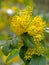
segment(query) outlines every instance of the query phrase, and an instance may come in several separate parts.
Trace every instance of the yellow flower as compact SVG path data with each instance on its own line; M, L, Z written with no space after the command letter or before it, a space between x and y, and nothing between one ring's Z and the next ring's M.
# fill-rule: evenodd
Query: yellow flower
M32 9L34 9L30 6L28 6L22 11L21 16L21 23L22 27L26 30L26 27L27 29L31 21Z
M38 34L40 34L44 32L46 28L45 29L46 25L45 22L43 20L40 16L36 16L32 21L30 24L30 25L27 30L29 35L33 35L31 36Z
M34 38L35 43L36 42L40 41L44 39L44 34L35 34L37 35L33 36Z
M35 45L35 48L31 49L33 48L29 48L26 52L25 57L26 60L32 58L33 53L34 54L37 55L41 55L45 52L45 48L43 47L39 41L43 40L44 38L44 32L46 28L46 25L42 18L40 16L36 16L32 21L27 29L28 34L32 36L33 36L35 43L36 47Z
M26 32L26 29L30 23L30 17L32 12L32 8L28 6L28 8L24 9L21 14L20 16L15 15L15 16L12 17L11 28L13 31L14 32L18 35L20 35Z
M33 14L32 13L33 8L31 6L27 6L22 12L23 17L24 16L29 15L29 16Z
M28 50L27 50L24 58L27 60L32 58L33 55L38 55L38 56L42 55L45 51L45 48L43 47L38 43L38 45L37 43L35 48L28 48Z
M32 21L27 29L27 31L29 35L33 36L35 42L37 43L42 40L44 39L44 32L46 28L46 24L40 16L36 16Z
M34 53L32 48L28 48L28 50L27 50L24 58L27 60L28 59L32 58L32 56L35 52Z
M21 20L20 16L14 15L16 16L13 16L11 24L11 27L12 31L18 35L20 35L24 33L25 31L21 25L20 26Z

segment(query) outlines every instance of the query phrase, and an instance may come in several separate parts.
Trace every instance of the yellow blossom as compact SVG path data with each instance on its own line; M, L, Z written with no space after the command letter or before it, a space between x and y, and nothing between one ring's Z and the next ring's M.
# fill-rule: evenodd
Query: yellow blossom
M23 17L24 16L29 15L29 16L33 14L32 13L33 8L31 6L27 6L22 12Z
M40 41L44 39L44 34L35 34L37 35L33 36L34 38L35 43L36 42Z
M32 9L34 9L30 6L28 6L22 11L21 16L21 24L26 31L26 27L27 29L31 21Z
M38 56L42 55L45 51L45 48L38 43L38 45L37 43L35 48L28 48L28 50L27 50L24 58L27 60L32 58L33 55L38 55Z
M42 18L40 16L36 16L32 21L30 24L30 25L27 30L29 35L33 35L32 36L34 35L43 33L45 29L46 25Z
M13 16L11 24L11 27L12 31L18 35L20 35L24 33L25 31L21 25L20 26L21 20L20 16L15 16L17 15Z
M34 53L32 48L28 48L28 50L27 50L24 58L27 60L28 59L30 59L35 52Z
M29 21L32 11L32 8L28 6L28 8L24 9L21 14L21 16L18 16L16 15L12 17L11 28L13 31L14 32L18 35L20 35L26 32L26 29L30 23L30 19Z
M44 39L44 32L46 28L46 24L44 20L43 22L43 19L39 16L38 16L34 17L34 18L30 24L27 30L28 34L32 36L33 36L34 40L34 41L38 43L40 41Z

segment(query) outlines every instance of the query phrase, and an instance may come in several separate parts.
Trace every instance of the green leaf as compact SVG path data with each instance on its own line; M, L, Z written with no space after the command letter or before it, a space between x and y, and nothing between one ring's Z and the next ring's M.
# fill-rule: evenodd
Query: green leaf
M13 49L9 43L8 41L3 47L2 49L3 53L7 56Z
M43 56L38 56L34 55L30 61L31 62L27 65L46 65L46 58Z
M6 61L8 62L13 58L17 56L19 56L19 51L16 49L14 49L10 54L7 59Z
M13 49L18 48L18 44L19 40L18 38L13 38L15 39L9 40L5 43L5 46L4 44L2 50L5 55L8 55Z
M24 34L22 37L23 42L26 47L34 48L35 46L34 40L33 37L28 35L29 34Z
M28 47L23 46L20 50L19 54L22 59L25 60L24 58L27 48Z
M17 48L18 46L19 40L20 39L17 38L13 39L11 45L13 48Z
M9 46L4 46L2 50L5 55L7 56L12 50L12 48L9 49Z

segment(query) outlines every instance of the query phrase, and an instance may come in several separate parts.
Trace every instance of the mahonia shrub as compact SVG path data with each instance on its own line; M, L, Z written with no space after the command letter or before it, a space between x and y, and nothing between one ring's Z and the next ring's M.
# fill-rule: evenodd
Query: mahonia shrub
M37 16L39 15L33 17L32 14L33 8L31 6L27 6L26 8L21 11L20 9L19 15L15 14L12 18L10 22L11 22L10 25L11 30L15 33L19 40L15 41L17 42L15 43L18 43L18 45L19 49L18 47L19 52L19 56L21 57L21 60L22 58L25 63L25 65L46 65L46 58L44 54L46 50L46 45L44 39L45 39L45 35L44 35L46 28L46 23L41 16ZM13 49L16 48L15 46L18 46L16 45L13 47ZM17 41L18 41L20 42L18 42Z

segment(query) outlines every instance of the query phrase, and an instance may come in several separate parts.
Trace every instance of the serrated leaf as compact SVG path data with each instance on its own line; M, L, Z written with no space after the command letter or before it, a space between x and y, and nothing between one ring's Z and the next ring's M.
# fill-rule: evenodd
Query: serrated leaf
M24 34L22 37L23 42L25 45L26 46L32 48L36 47L35 46L34 40L33 37L29 36L28 34Z
M27 65L46 65L46 58L43 56L33 56L32 59L31 59L29 64Z

